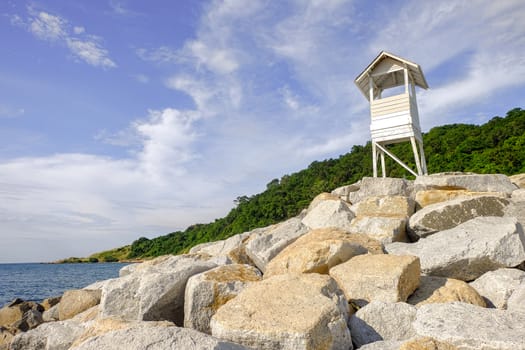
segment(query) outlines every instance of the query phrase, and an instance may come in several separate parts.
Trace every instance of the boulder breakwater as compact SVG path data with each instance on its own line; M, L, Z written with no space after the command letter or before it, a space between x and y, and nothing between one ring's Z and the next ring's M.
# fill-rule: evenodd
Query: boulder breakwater
M494 174L441 173L409 180L394 178L368 178L317 196L301 214L284 222L193 247L188 254L161 257L122 268L119 277L99 282L38 303L16 300L0 309L0 349L20 350L189 349L343 349L386 350L525 349L525 174L510 177Z

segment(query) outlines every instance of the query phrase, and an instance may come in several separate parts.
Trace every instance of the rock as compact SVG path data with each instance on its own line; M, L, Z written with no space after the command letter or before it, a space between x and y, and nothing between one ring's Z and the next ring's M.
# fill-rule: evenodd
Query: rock
M366 198L374 196L401 196L410 197L413 185L413 181L397 178L384 178L380 177L376 178L370 177L364 177L359 184L359 190L350 192L348 194L348 201L353 204L355 204Z
M459 302L442 304L429 304L421 306L418 310L413 326L418 335L434 338L438 341L447 343L461 349L476 349L521 350L525 349L525 326L525 313L517 313L506 310L490 309Z
M126 321L118 319L107 318L105 319L97 319L89 323L80 336L79 335L71 345L71 349L81 345L87 340L94 337L99 337L111 332L127 329L135 329L142 328L144 329L158 327L174 327L173 323L166 321ZM113 347L111 346L106 349L113 349Z
M307 212L309 212L313 210L317 205L324 201L329 200L338 200L341 198L337 195L333 194L324 192L325 193L321 193L314 198L309 205Z
M36 311L40 313L44 311L44 308L39 304L34 302L26 301L17 298L10 303L0 309L0 326L9 326L16 322L21 321L23 318L25 313L31 310Z
M52 297L44 299L41 304L45 311L49 310L52 307L56 305L60 302L61 298L61 296L55 296L57 297Z
M354 233L350 233L344 230L332 227L333 228L325 228L312 230L300 237L293 243L290 245L300 245L313 242L317 242L327 240L342 240L362 246L371 254L384 254L383 245L378 241L364 234Z
M413 294L409 297L407 302L412 305L419 306L430 303L448 303L457 301L471 304L483 307L486 307L486 303L476 290L463 281L448 278L432 276L421 276L420 285Z
M397 242L386 245L385 248L389 254L404 255L414 255L420 258L422 272L427 275L446 277L468 281L472 281L486 272L503 267L511 267L516 266L525 261L525 236L522 228L514 218L502 217L478 217L451 229L439 232L411 244Z
M361 350L399 350L401 345L404 343L401 341L377 341L372 343L366 344L359 348Z
M81 344L70 349L73 350L99 350L103 349L122 350L137 349L160 350L170 349L201 350L213 349L218 350L241 350L246 348L242 346L218 339L209 336L191 329L181 328L173 326L169 327L147 327L139 325L134 327L108 332L102 335L89 338Z
M465 190L473 192L496 192L505 193L508 197L516 188L516 187L507 176L499 174L484 174L462 173L440 173L424 176L418 176L414 182L415 191L430 189L448 189Z
M404 218L382 217L357 217L351 222L350 231L365 234L379 241L384 244L395 242L406 242L406 228L407 220Z
M355 192L359 190L361 181L358 182L350 185L348 185L342 186L335 189L331 192L331 194L347 202L349 202L349 195L351 192Z
M509 201L503 198L490 196L481 196L472 198L459 198L445 202L438 203L427 206L420 210L410 217L408 228L410 237L414 240L431 235L436 232L453 228L458 225L474 218L482 216L504 216L505 212L505 207L509 205Z
M92 308L85 310L85 311L74 316L71 320L82 323L86 323L100 318L100 309L98 304L97 306L93 306Z
M278 275L250 285L243 290L238 296L221 307L213 317L211 322L212 334L218 338L225 339L250 347L263 350L272 349L352 349L350 333L346 325L348 306L347 302L334 280L328 276L313 273L304 274Z
M413 200L408 197L396 195L398 196L374 196L366 198L351 207L351 210L355 213L357 217L380 217L403 218L411 216L414 212L415 204Z
M9 345L14 337L14 334L7 329L8 328L0 327L0 350L8 350Z
M350 319L349 325L354 345L358 348L366 344L382 340L393 341L408 339L416 335L411 323L415 320L417 309L413 306L402 302L394 303L386 303L379 301L372 301L364 307L358 310Z
M511 199L516 202L525 202L525 188L520 188L522 189L515 190L512 194Z
M188 281L185 292L184 321L184 327L194 329L204 333L211 334L210 320L219 307L235 297L250 283L261 280L262 276L259 270L252 266L239 264L231 264L217 267L202 273L192 276Z
M246 253L259 269L264 273L266 266L266 264L287 246L293 242L299 237L307 232L308 228L302 224L300 219L296 218L292 218L282 223L251 231L250 238L246 241L245 246Z
M324 200L311 209L302 220L302 223L311 229L334 227L347 230L350 228L350 224L355 215L350 209L349 205L345 201L337 199L332 199L330 200Z
M357 235L351 234L336 228L315 229L301 237L284 249L273 259L267 265L264 277L267 278L274 275L292 273L314 273L328 274L329 269L334 266L348 260L357 255L369 253L367 247L371 245L367 242L364 246L358 243ZM373 245L374 249L381 248L380 243L376 241Z
M515 175L511 176L510 175L509 180L518 187L522 189L525 189L525 174L517 174Z
M439 341L429 337L419 337L414 339L407 341L400 345L399 350L458 350L458 348L448 343Z
M100 303L101 295L101 290L96 290L79 289L75 290L69 290L64 293L62 297L61 301L58 305L59 320L65 320L71 318L76 315Z
M520 285L525 285L525 272L517 269L509 268L503 268L487 272L469 284L487 301L487 305L501 309L506 309L508 299Z
M86 326L80 323L69 320L67 321L62 321L45 323L34 329L24 333L20 333L11 341L10 350L67 350L76 338L80 336L86 327Z
M58 308L59 308L58 304L57 304L42 313L42 317L44 322L58 321L59 319L59 313Z
M418 210L425 207L429 205L447 201L452 200L459 198L470 198L482 196L491 196L505 198L509 196L505 193L495 192L475 192L466 190L458 189L432 189L430 190L422 190L417 192L415 196L416 207Z
M344 292L348 300L353 302L360 306L375 300L391 303L407 300L408 296L412 294L419 285L420 275L420 266L419 259L414 256L378 255L359 255L342 264L336 266L330 269L329 274L333 277Z
M190 254L203 253L213 256L221 256L226 257L232 260L232 262L240 264L253 264L251 260L248 256L245 251L244 241L249 237L250 233L249 232L235 235L227 239L214 242L209 242L200 244L190 249Z
M126 320L143 320L148 321L165 320L172 321L179 325L183 325L184 294L187 281L191 276L218 266L214 260L198 254L188 254L184 255L162 257L140 264L129 274L119 278L108 280L103 289L100 308L101 317L119 317Z
M507 310L515 312L519 312L525 315L525 284L521 284L512 294L509 298L507 304Z
M11 328L12 327L20 331L25 332L31 329L35 328L44 322L41 312L36 310L31 309L26 311L21 319L11 324Z

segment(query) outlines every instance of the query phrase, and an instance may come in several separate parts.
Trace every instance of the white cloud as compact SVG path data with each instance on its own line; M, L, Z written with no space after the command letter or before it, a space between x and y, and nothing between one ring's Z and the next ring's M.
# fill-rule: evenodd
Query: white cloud
M160 63L176 63L180 61L180 55L177 50L166 46L162 46L154 49L150 49L140 48L136 50L136 53L142 60L155 62Z
M25 28L37 38L42 40L59 43L67 47L73 55L81 61L96 67L109 68L113 68L117 66L115 62L109 57L109 51L102 46L100 38L92 35L86 35L84 26L72 26L65 18L42 11L37 11L30 7L28 9L29 15L25 21L18 15L11 16L11 24Z

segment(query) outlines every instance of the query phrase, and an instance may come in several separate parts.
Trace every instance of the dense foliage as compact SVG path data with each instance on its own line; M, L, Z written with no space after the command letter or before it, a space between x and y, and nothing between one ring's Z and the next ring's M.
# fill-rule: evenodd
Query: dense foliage
M128 258L140 258L156 256L164 254L185 252L196 244L224 239L235 234L276 223L296 215L319 193L329 191L337 187L355 182L365 176L371 176L372 166L370 142L363 146L354 146L350 152L338 158L312 162L306 169L269 182L264 192L251 196L241 196L234 201L236 205L224 218L216 219L213 223L192 225L184 231L178 231L152 239L140 238L132 243ZM447 125L431 129L423 138L429 173L456 171L483 173L501 173L509 175L517 173L525 173L525 110L517 108L508 112L505 118L495 117L487 123L481 126L461 124ZM388 148L411 167L415 168L414 161L410 146L406 143L393 145ZM387 158L387 176L411 178L410 174Z

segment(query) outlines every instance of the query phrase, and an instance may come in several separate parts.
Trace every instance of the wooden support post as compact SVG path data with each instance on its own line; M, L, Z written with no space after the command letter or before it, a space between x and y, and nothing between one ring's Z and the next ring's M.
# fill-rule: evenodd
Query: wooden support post
M376 143L372 141L372 148L373 166L373 177L376 178L377 176L377 148Z
M412 146L413 151L417 169L418 175L423 175L421 164L416 143L415 137L411 136L410 139Z
M382 175L383 178L387 177L386 176L386 169L385 160L385 156L384 152L381 151L380 153L381 159Z
M404 71L404 76L405 92L407 95L409 92L409 86L408 69L406 65L405 64Z
M423 175L428 175L428 173L426 161L423 145L423 142L421 141L418 142L419 145L421 161L422 167Z

